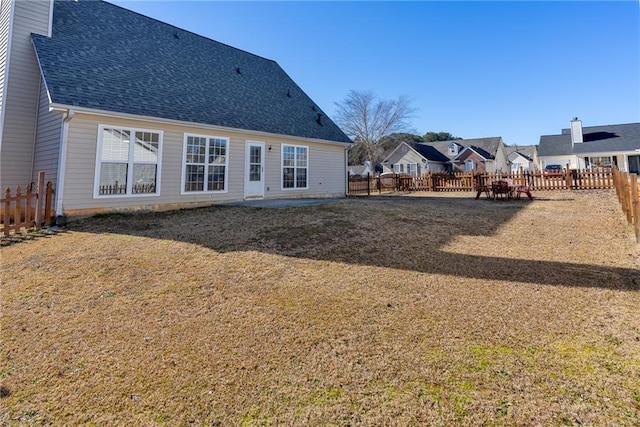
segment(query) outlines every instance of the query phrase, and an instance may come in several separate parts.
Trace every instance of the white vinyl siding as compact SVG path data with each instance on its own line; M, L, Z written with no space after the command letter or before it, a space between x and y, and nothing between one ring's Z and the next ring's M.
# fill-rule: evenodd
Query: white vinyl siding
M344 145L309 141L275 135L260 134L242 131L213 129L196 125L167 123L160 121L148 121L92 115L77 112L69 124L68 144L63 206L65 213L75 215L108 210L156 209L173 209L244 200L245 140L258 140L265 141L265 199L292 197L292 190L281 190L281 145L284 140L291 140L292 144L309 146L309 166L308 189L294 191L295 197L338 197L346 195L346 169ZM98 129L100 122L122 128L158 129L162 131L161 193L154 197L93 197ZM229 139L227 183L227 191L210 193L200 192L183 193L184 134L207 135L218 135Z
M4 106L3 102L5 82L5 74L8 49L10 20L10 14L12 7L12 0L0 0L0 117L2 117L2 110Z
M48 104L48 98L44 83L41 84L40 99L40 106L38 114L38 122L36 134L36 141L34 157L34 172L32 177L32 181L37 181L38 172L45 171L45 181L50 181L56 184L60 146L62 122L62 114L56 111L49 111Z
M38 108L40 73L31 41L31 33L48 34L51 2L45 1L19 1L14 3L2 0L0 32L11 30L6 39L0 34L0 43L7 43L3 69L2 108L0 115L2 126L0 161L0 187L25 186L31 182L32 176L36 124ZM7 21L6 9L13 9L13 17Z

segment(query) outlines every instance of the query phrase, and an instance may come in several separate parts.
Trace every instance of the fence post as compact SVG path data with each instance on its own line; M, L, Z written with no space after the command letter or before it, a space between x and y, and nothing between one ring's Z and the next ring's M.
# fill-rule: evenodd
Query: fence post
M640 204L638 190L638 177L636 173L630 174L631 182L631 195L632 199L631 201L632 215L634 219L634 230L637 243L640 243Z
M33 192L33 182L27 187L27 191L25 197L25 219L24 223L26 228L28 228L34 225L34 220L35 216L33 211L32 202L32 198L37 197Z
M370 176L370 172L368 172L367 175L367 195L370 196L370 181L371 177Z
M45 186L44 188L45 181L44 183L45 172L41 170L38 174L37 192L36 197L37 197L36 201L35 224L35 228L38 229L42 226L43 222L42 214L43 210L43 205L45 201L44 196Z
M45 205L45 216L44 220L46 225L51 225L52 223L51 219L53 218L52 211L52 207L53 197L54 191L52 182L48 181L46 186Z
M631 192L628 174L626 173L622 173L622 184L623 182L622 191L623 205L623 209L626 215L628 223L632 224L633 219L632 217L631 206L632 208L631 202L630 195L631 197Z
M4 218L3 231L5 236L8 236L10 231L10 215L11 197L11 193L10 188L7 188L5 192L4 205Z

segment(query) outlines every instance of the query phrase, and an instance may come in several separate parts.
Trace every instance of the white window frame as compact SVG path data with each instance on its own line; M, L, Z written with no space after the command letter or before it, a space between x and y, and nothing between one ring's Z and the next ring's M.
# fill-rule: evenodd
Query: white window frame
M588 157L590 168L592 169L605 168L612 168L614 164L613 160L613 156L590 156ZM609 165L607 166L601 166L597 165L602 162L603 159L608 159L609 161ZM598 164L593 164L596 163Z
M407 163L407 173L413 176L417 176L418 174L418 163Z
M228 192L229 163L230 142L230 138L216 135L209 135L190 133L185 133L183 139L183 148L181 161L182 163L181 182L180 187L181 195L214 194L222 194ZM187 145L189 137L200 138L206 139L205 156L205 163L189 163L189 165L198 164L204 166L204 179L203 190L195 190L185 191L186 179L187 161ZM213 139L223 140L226 142L225 155L225 161L224 165L225 169L224 178L224 190L208 190L208 170L209 166L223 166L223 164L213 163L209 163L209 152L210 144Z
M310 151L308 146L301 145L287 144L281 144L280 178L281 184L281 190L283 191L302 190L309 189L310 175L309 171L310 167ZM293 180L294 184L294 187L284 187L284 157L285 147L294 147L294 176ZM298 169L304 169L301 167L297 166L297 157L295 154L298 148L304 148L306 151L306 166L303 168L306 169L306 187L297 187L297 173Z
M99 124L98 128L94 182L94 192L93 196L95 199L102 198L156 197L160 195L161 190L160 186L161 180L163 136L163 131L159 130L141 128L125 126ZM120 131L128 131L131 139L135 138L136 131L138 132L158 134L158 145L157 158L156 162L142 161L135 161L134 157L135 143L130 139L127 164L127 185L125 194L100 194L100 183L102 159L103 141L104 131L107 129L114 129ZM156 172L155 193L133 193L133 168L134 164L156 164Z
M466 160L464 164L464 171L467 172L472 171L477 169L477 163L476 163L472 160ZM472 167L469 167L470 166Z

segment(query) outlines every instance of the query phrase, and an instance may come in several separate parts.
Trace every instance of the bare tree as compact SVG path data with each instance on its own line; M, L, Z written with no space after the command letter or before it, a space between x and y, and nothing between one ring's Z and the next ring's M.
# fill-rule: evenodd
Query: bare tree
M350 136L354 141L364 152L366 158L374 165L380 163L384 151L379 144L381 138L389 134L409 131L411 127L410 120L415 112L411 99L405 96L401 96L394 100L379 100L372 91L360 91L352 90L342 102L336 102L337 110L334 116L336 122L346 134Z

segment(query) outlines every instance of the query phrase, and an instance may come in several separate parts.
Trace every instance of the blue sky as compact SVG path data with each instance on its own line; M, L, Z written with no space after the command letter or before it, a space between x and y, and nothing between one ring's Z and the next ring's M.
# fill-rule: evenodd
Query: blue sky
M413 120L414 132L421 135L429 131L445 131L464 138L500 136L510 145L538 144L540 135L560 133L574 116L580 117L584 126L640 122L640 5L638 1L508 1L437 2L323 1L253 2L109 0L115 4L227 44L276 61L331 118L336 102L342 100L350 90L372 90L381 98L391 99L403 95L410 96L417 111Z

